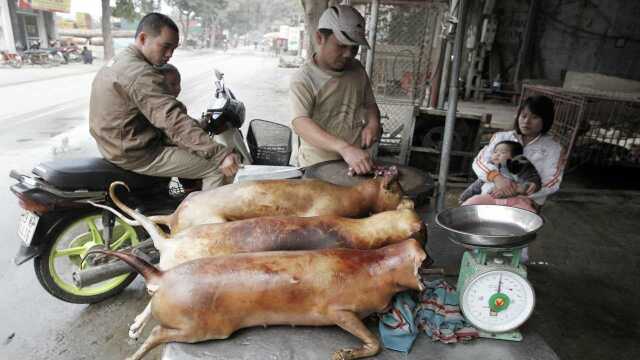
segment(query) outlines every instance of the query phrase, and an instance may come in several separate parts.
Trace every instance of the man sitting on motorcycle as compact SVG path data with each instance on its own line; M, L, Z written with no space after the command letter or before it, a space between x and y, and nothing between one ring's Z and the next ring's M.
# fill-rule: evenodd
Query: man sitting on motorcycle
M238 158L231 150L215 142L187 113L186 109L171 92L162 73L157 67L166 64L178 45L179 31L175 23L166 15L151 12L141 19L136 32L134 44L128 47L102 67L93 81L90 102L90 131L95 140L102 155L109 161L122 168L145 175L167 177L177 177L203 180L203 190L214 188L223 184L224 176L232 176L238 171ZM177 146L167 146L162 143L163 133Z

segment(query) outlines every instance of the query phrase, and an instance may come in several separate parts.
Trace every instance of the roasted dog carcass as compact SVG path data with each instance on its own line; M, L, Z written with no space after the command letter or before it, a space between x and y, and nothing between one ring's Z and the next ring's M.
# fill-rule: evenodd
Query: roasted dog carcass
M371 313L384 311L395 293L408 289L420 290L422 286L417 272L426 255L421 245L412 238L403 242L375 250L331 249L323 250L249 253L194 260L163 272L134 255L96 250L122 259L143 275L152 298L152 314L159 322L144 343L130 359L140 359L150 350L160 344L168 342L198 342L213 339L225 339L238 329L255 326L272 325L297 325L314 326L337 325L364 341L361 347L339 350L333 354L333 359L353 359L372 356L381 351L377 337L360 321Z

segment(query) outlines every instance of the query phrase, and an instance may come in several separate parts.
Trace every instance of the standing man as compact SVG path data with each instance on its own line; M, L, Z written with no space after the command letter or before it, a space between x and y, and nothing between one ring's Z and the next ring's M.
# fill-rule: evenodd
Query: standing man
M300 136L300 145L298 153L298 162L300 166L308 166L320 162L343 158L358 175L370 172L373 166L371 155L367 150L377 141L380 135L380 114L374 97L369 79L361 63L355 59L359 45L370 48L365 38L365 19L351 6L340 5L328 8L321 16L315 38L318 45L318 52L293 75L290 86L290 96L293 112L292 128Z
M214 188L223 184L224 176L234 176L238 169L238 158L231 150L213 141L203 129L198 126L196 121L188 116L185 107L172 95L163 75L157 67L167 64L178 44L179 31L175 23L168 17L159 13L150 13L142 18L137 29L134 43L106 64L97 74L93 82L90 100L90 130L104 158L122 168L145 175L203 180L203 190ZM162 141L164 133L175 146L165 146Z

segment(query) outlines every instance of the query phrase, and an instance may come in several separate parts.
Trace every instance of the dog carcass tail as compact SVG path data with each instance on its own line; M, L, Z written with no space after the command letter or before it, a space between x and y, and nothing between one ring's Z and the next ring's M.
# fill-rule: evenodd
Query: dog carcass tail
M94 206L108 211L119 217L121 220L129 225L134 226L139 226L140 224L136 221L128 218L115 209L109 206L101 204L99 204L93 201L89 200L85 201Z
M128 215L137 221L137 223L143 227L151 237L156 248L161 251L162 249L162 242L167 239L167 236L161 228L153 221L149 218L132 209L122 202L115 194L115 189L119 186L124 186L128 191L129 189L125 182L117 181L112 183L109 188L109 195L114 203ZM117 211L115 215L118 215Z
M170 226L171 224L172 215L155 215L153 216L149 216L148 219L153 222L157 224L160 224Z
M140 257L130 253L112 251L100 249L95 249L88 251L87 256L91 254L98 253L104 254L108 256L116 257L123 261L133 268L137 272L143 276L148 287L151 285L157 284L157 280L162 276L162 272L152 264Z

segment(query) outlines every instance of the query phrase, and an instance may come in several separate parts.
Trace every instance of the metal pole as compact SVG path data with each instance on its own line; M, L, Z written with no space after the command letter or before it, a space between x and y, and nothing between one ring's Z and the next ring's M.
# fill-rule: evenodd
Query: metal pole
M437 210L441 212L445 207L446 183L448 174L452 142L457 110L458 90L458 76L459 78L464 32L464 21L466 9L466 1L460 0L459 4L458 21L456 28L455 41L453 53L454 55L451 74L449 96L449 103L445 125L438 183L439 188L437 202Z
M482 12L478 12L477 16L474 20L474 27L475 31L472 35L474 38L474 45L472 49L470 49L471 56L470 63L467 74L467 78L465 86L465 94L464 98L468 100L471 96L474 86L474 79L479 68L481 71L481 67L478 63L481 59L479 55L480 50L483 46L481 42L482 25L484 16Z
M369 36L368 40L370 47L367 52L366 63L365 69L371 80L373 73L374 55L376 43L376 38L378 18L379 0L372 0L371 9L371 22L369 28Z
M527 58L530 47L531 40L535 18L536 8L537 4L536 0L530 0L530 6L528 11L527 20L525 31L523 36L523 40L518 54L517 61L513 77L513 83L517 90L521 89L520 88L520 84L523 64L527 63Z
M440 109L444 109L445 96L446 90L446 85L449 75L449 70L451 62L451 58L452 46L448 36L442 41L446 41L445 50L443 61L440 83L440 87L439 92L437 108Z

